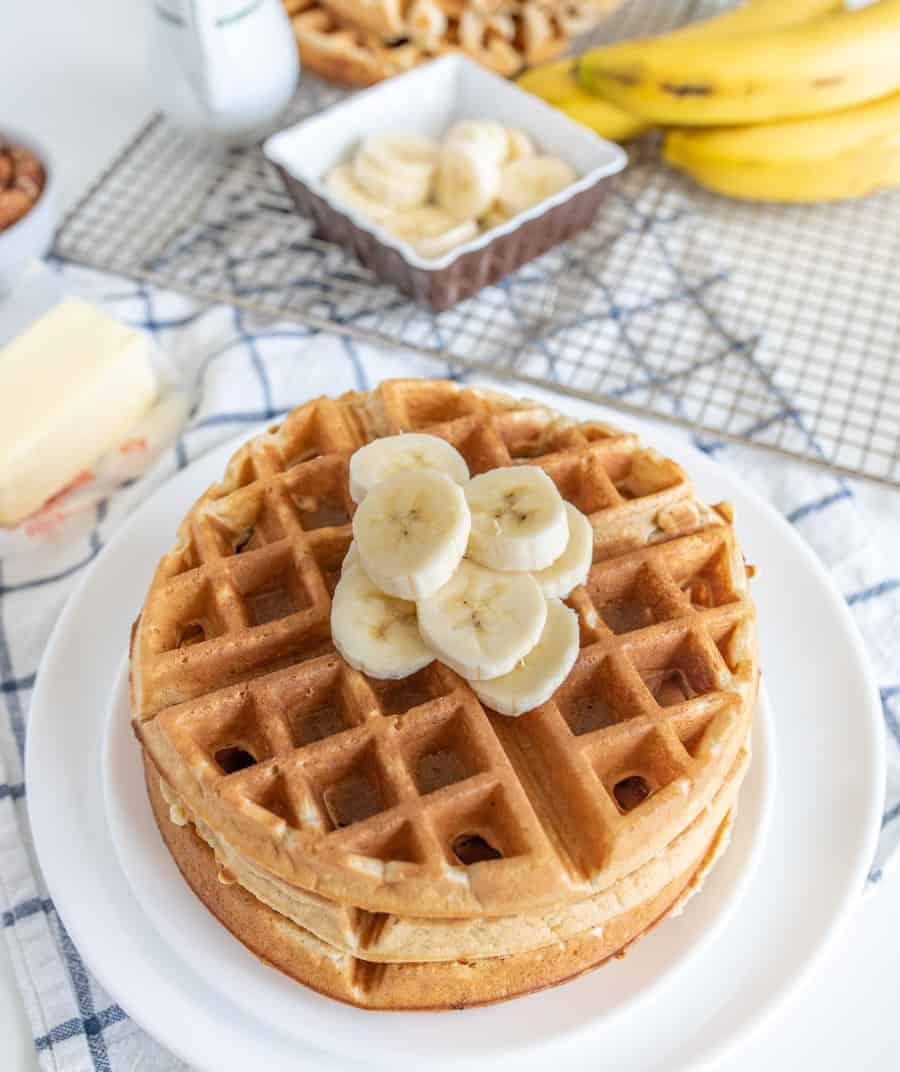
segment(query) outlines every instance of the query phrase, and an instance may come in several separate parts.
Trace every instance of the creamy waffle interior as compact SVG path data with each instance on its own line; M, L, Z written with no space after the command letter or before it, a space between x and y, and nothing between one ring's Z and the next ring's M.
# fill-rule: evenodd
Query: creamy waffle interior
M372 393L309 402L235 454L222 482L206 491L182 524L176 546L161 562L133 634L131 668L134 723L159 791L161 777L172 808L157 808L168 844L195 890L246 944L302 982L365 1007L438 1007L491 1001L566 978L611 956L674 906L701 869L734 807L748 759L747 742L758 677L753 609L728 507L700 503L681 468L607 424L573 422L542 406L441 381L392 381ZM484 708L465 680L438 661L400 682L377 680L352 669L332 647L329 629L330 600L352 535L347 463L355 450L379 436L422 430L453 443L474 475L505 465L537 465L591 522L595 546L588 580L566 600L579 616L580 648L574 668L550 701L519 719ZM336 957L389 970L390 984L359 990L324 981L321 956L290 959L272 951L272 926ZM462 964L481 964L465 997L454 982ZM174 837L169 813L194 824L202 837ZM211 845L225 881L212 888L200 874L216 870ZM267 936L253 938L251 916Z

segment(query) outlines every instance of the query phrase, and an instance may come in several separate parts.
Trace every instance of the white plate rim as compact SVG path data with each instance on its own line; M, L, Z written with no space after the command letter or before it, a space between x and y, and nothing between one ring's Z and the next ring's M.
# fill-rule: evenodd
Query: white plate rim
M883 771L884 737L875 685L856 626L843 600L834 588L829 575L811 550L774 509L731 473L720 468L686 444L672 440L654 427L652 438L675 457L688 455L697 467L713 466L723 482L739 489L742 496L779 528L781 536L798 551L830 598L833 610L851 650L867 696L868 740L872 770L878 762ZM740 1029L708 1048L702 1063L718 1059L742 1041L805 981L823 956L855 903L855 895L848 888L815 950L792 976L787 984ZM52 810L42 806L41 793L29 791L29 809L36 848L44 863L48 885L63 915L74 919L76 906L67 903L65 876L55 873L52 852ZM883 792L872 785L867 820L858 840L850 869L857 876L859 889L872 857L878 833ZM73 608L103 559L103 555L80 580L75 592L60 617L47 648L48 660L68 625ZM40 762L44 753L40 730L29 734L26 756L26 775L30 786L40 785ZM86 944L83 949L87 962L102 983L112 990L115 981L108 977ZM33 711L42 709L49 686L42 672L38 677L32 704ZM169 1037L165 1043L177 1052L181 1047ZM80 944L77 926L72 929L76 943ZM122 537L122 529L110 544Z

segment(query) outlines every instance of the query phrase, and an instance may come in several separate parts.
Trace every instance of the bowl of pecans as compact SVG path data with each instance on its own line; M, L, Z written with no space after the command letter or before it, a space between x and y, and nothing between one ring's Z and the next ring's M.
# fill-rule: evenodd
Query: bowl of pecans
M30 260L46 253L51 243L57 220L55 176L47 153L30 137L0 125L0 295L12 289Z

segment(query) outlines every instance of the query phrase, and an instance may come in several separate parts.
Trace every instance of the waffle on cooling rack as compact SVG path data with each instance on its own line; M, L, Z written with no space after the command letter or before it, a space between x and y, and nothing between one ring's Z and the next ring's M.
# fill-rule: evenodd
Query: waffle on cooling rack
M483 0L473 3L455 0L286 0L302 62L307 69L329 80L356 85L369 85L402 72L426 60L459 51L498 74L511 78L525 67L561 56L576 35L590 29L615 4L600 5L582 0Z
M605 424L573 422L538 404L436 381L392 381L372 392L310 402L236 453L222 482L207 490L181 525L177 547L162 559L133 635L131 667L135 729L152 764L151 795L161 778L176 818L193 822L202 837L169 828L167 808L157 807L167 841L189 880L210 907L250 948L311 986L366 1007L429 1007L490 1001L568 977L606 958L669 910L697 875L734 806L747 761L747 742L758 677L753 610L728 508L703 505L679 466ZM350 668L330 644L330 597L351 539L348 461L354 450L380 436L414 430L441 436L460 450L472 474L519 463L539 466L592 523L595 548L589 578L567 601L578 614L582 645L574 669L549 702L520 719L486 710L464 680L438 661L401 682L374 680ZM480 964L462 994L458 960ZM215 856L230 885L210 885Z

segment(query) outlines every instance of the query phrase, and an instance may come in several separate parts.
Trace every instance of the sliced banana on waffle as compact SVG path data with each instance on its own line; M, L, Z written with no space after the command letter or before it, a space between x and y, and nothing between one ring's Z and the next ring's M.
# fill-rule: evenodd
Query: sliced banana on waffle
M538 571L551 566L565 551L569 537L569 527L563 501L553 481L537 466L514 466L492 470L473 478L466 487L465 494L472 517L468 554L475 562L499 571Z
M359 505L352 521L354 539L347 550L332 601L331 622L335 646L351 666L376 678L403 678L437 658L468 680L483 703L502 714L520 715L546 702L571 670L579 651L578 617L558 599L586 580L592 562L593 530L588 518L561 497L553 481L536 465L517 465L495 469L470 479L467 461L448 441L423 433L403 433L374 440L351 455L349 471L350 494Z
M417 601L419 629L427 644L443 662L471 681L490 679L509 673L536 645L542 634L547 614L547 603L536 581L528 574L497 573L465 559L448 582L431 596Z
M385 225L387 231L411 245L422 256L429 259L436 259L477 235L479 230L477 223L472 219L458 220L437 206L423 205L417 208L393 215Z
M444 144L465 147L477 156L481 157L498 166L508 158L510 147L509 131L498 122L487 119L462 119L453 124L447 134Z
M473 690L485 705L502 714L513 716L521 715L547 702L567 677L575 663L579 649L579 628L577 614L556 598L547 600L547 611L545 624L538 642L509 673L493 679L471 682Z
M359 559L348 552L341 578L335 590L332 602L331 621L332 638L337 650L353 668L377 678L398 679L415 673L433 661L435 655L420 635L415 604L386 594L366 574Z
M353 518L354 540L363 566L369 577L386 593L403 599L416 600L429 596L450 580L459 565L466 548L470 531L470 514L462 488L444 473L426 469L419 471L402 472L371 488Z
M356 503L361 503L371 489L392 476L417 470L430 469L445 473L457 484L464 485L469 479L469 470L464 458L450 443L440 437L419 433L404 433L377 439L356 451L351 457L349 465L350 495Z
M524 211L559 192L576 181L577 175L570 165L557 158L546 156L536 156L516 159L504 165L501 171L498 199L499 206L507 215L512 216Z
M541 588L545 596L565 598L578 586L586 582L592 561L593 553L593 529L589 520L575 506L568 502L564 502L568 528L568 540L565 548L561 555L545 569L534 572L533 576Z
M491 206L500 192L500 169L496 160L465 142L445 144L440 153L435 182L435 195L439 206L457 220L473 220L484 214Z

